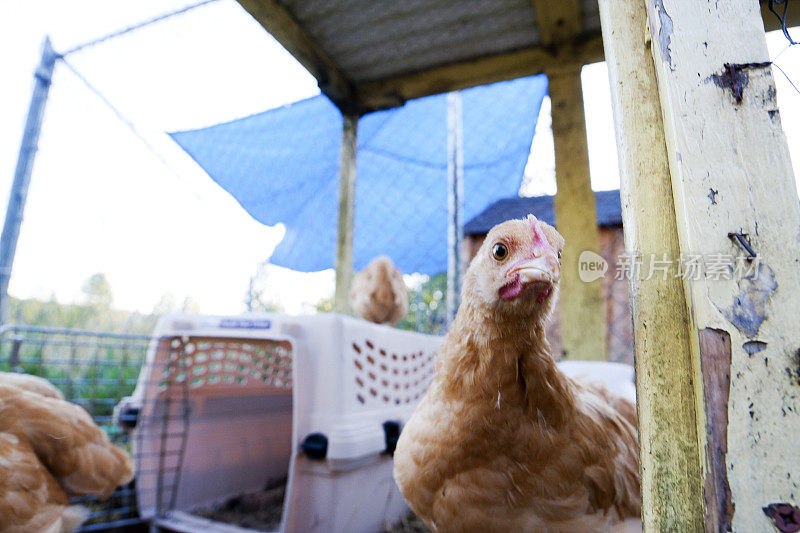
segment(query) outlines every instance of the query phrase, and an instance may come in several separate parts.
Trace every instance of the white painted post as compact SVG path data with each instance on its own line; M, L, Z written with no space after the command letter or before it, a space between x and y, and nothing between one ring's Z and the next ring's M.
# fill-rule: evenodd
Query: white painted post
M462 216L463 210L463 141L462 106L461 94L458 91L447 93L447 145L448 153L447 157L448 217L448 260L447 283L447 313L448 323L453 321L459 306L463 266L462 262L463 222Z
M706 530L773 531L772 509L783 502L795 509L800 498L800 333L796 312L800 297L800 205L776 100L776 92L758 3L751 0L726 0L722 2L699 2L680 0L646 0L668 153L680 248L683 254L700 254L705 266L716 265L715 274L707 271L697 279L683 278L689 311L692 364L705 496ZM753 279L725 269L726 263L754 270ZM748 261L749 247L757 257Z

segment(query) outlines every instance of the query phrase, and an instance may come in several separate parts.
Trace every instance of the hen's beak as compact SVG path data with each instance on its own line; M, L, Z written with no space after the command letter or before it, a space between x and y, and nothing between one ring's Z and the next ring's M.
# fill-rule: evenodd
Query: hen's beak
M535 282L544 282L554 284L560 279L560 267L558 261L553 257L547 254L540 256L540 257L528 260L518 264L507 273L507 277L512 278L518 275L521 282L525 284Z

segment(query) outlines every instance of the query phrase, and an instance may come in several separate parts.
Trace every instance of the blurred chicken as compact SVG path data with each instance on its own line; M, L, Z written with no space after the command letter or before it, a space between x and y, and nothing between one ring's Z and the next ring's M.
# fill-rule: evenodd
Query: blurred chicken
M37 393L43 396L63 400L64 397L60 390L45 379L34 375L5 372L0 372L0 385L12 385L31 392Z
M111 444L105 433L97 427L84 409L61 399L61 393L39 378L17 376L0 373L0 533L32 533L36 532L59 533L73 531L86 517L88 512L85 508L69 505L68 496L91 495L108 498L116 487L130 481L133 476L132 460L126 452Z
M543 329L557 297L563 239L553 228L529 215L527 220L511 220L492 228L465 275L460 308L436 359L436 377L401 434L395 454L395 478L409 505L433 531L531 531L554 532L641 531L641 506L635 405L599 386L569 378L555 365Z
M390 259L385 256L379 256L372 260L366 268L354 278L349 297L351 306L355 313L366 320L380 324L387 323L396 324L407 314L409 305L409 295L401 274L395 267Z

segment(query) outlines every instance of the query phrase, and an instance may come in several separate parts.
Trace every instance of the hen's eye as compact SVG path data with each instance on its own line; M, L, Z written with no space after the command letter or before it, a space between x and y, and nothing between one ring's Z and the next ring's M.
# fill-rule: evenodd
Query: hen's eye
M561 251L558 251L557 255L559 260L561 259L562 253Z
M506 245L502 243L496 243L492 249L492 255L496 260L501 261L505 259L508 255L508 249Z

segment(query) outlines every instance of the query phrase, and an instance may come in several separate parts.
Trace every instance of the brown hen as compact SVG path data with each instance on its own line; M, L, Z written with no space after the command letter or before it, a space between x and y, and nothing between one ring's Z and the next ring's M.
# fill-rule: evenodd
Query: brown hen
M349 296L351 306L355 314L368 321L380 324L389 323L394 324L400 321L408 313L409 301L409 294L401 274L387 256L379 256L372 260L367 267L356 276L353 282Z
M401 434L395 454L395 478L409 505L433 531L531 531L572 532L641 530L640 511L641 505L636 422L634 405L602 388L569 379L557 369L545 336L545 325L557 296L563 238L555 229L529 215L528 219L508 221L493 228L465 274L460 308L436 359L436 377Z
M91 495L108 498L116 487L130 481L133 476L133 464L129 455L111 443L105 433L97 427L85 410L60 398L60 393L38 377L19 378L0 373L0 533L46 532L58 533L71 531L85 519L87 512L83 508L69 505L68 496Z

